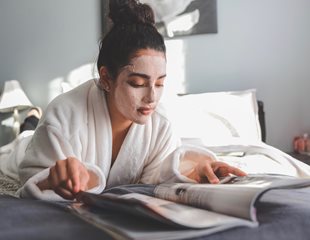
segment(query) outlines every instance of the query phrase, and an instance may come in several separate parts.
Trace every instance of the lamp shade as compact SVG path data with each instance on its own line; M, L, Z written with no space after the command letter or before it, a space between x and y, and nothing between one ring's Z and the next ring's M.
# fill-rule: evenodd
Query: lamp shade
M11 81L6 81L4 85L4 89L0 98L0 112L4 113L7 112L11 112L15 110L21 110L29 108L33 106L33 105L28 98L25 93L22 89L18 81L16 80L9 80Z

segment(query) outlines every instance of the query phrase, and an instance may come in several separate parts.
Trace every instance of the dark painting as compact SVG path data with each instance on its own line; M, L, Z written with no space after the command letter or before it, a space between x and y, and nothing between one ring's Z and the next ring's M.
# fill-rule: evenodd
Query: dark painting
M188 35L203 34L217 33L217 4L216 0L140 0L141 3L145 3L150 5L154 11L155 14L156 26L160 33L167 38L174 38ZM108 12L108 0L102 0L102 32L105 34L109 27Z

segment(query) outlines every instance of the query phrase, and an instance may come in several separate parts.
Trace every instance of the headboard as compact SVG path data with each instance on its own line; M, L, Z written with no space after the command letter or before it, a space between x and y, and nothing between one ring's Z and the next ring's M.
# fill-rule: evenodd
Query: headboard
M259 100L257 101L258 105L258 109L259 121L261 129L262 141L265 142L266 142L266 131L265 118L264 105L263 101Z

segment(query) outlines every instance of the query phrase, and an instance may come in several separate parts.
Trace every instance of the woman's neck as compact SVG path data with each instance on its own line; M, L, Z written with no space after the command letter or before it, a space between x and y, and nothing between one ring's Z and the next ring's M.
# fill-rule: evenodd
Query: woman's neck
M111 124L113 136L116 135L121 134L125 132L127 133L129 129L132 124L132 121L119 121L111 119Z
M112 130L113 133L121 133L128 130L132 124L132 121L124 118L116 109L110 108L109 109L110 118Z
M121 133L128 130L132 124L132 121L125 118L118 110L113 102L109 97L107 94L106 97L107 105L110 117L111 125L113 134L114 133Z
M107 103L110 117L112 132L112 165L116 159L121 147L128 132L133 122L123 117L111 102L108 101L108 99L107 99Z
M129 130L132 123L131 121L118 121L117 119L113 119L113 116L111 116L112 136L112 162L111 166L112 166L117 157Z

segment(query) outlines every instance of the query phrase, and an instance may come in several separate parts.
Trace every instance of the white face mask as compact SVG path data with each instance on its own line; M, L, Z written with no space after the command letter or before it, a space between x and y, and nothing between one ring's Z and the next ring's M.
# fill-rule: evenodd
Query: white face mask
M166 74L166 59L162 56L156 56L143 55L132 59L129 65L125 66L117 77L115 91L115 105L119 112L127 119L140 124L145 124L148 118L154 111L161 97L163 90L163 84Z

